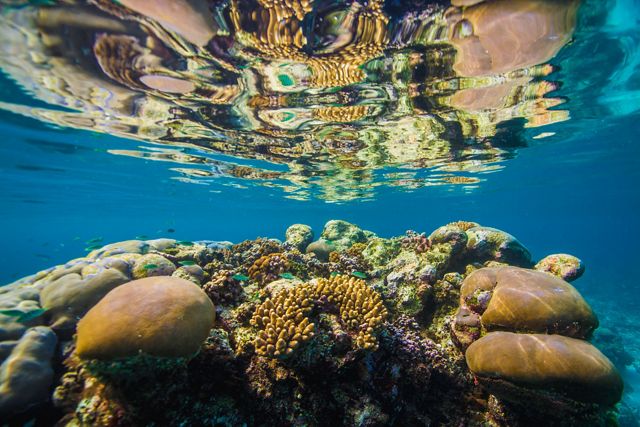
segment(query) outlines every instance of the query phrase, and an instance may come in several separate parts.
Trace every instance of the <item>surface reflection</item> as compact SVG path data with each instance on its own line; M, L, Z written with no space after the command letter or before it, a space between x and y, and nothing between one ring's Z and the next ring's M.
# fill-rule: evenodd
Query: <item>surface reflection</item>
M420 2L249 0L210 1L202 0L111 1L95 0L87 2L64 1L18 7L5 2L0 17L0 66L6 74L51 108L35 108L3 102L1 108L61 126L80 128L166 145L160 149L109 150L114 154L176 163L176 179L204 184L215 178L237 185L239 179L284 190L292 198L318 197L333 201L372 197L379 186L392 186L407 190L434 185L462 185L472 189L482 181L483 174L499 170L516 148L525 144L520 129L568 120L570 114L559 106L563 101L551 94L559 85L549 77L554 70L547 62L572 38L579 1L527 1L523 0L455 1L450 4ZM220 155L250 160L237 163Z

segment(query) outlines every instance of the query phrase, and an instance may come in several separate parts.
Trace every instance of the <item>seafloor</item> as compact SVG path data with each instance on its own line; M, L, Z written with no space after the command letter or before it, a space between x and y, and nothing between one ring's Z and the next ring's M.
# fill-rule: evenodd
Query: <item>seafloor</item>
M570 282L585 271L581 261L568 254L553 254L533 261L528 250L514 237L503 231L462 221L442 226L430 234L411 232L388 240L344 221L328 221L317 240L309 226L297 224L288 228L285 241L263 238L235 244L211 241L133 240L98 247L86 255L0 288L0 417L10 423L43 425L156 426L225 425L330 426L496 425L616 425L623 381L611 361L588 341L600 323L592 309ZM603 352L613 358L620 354L603 347Z

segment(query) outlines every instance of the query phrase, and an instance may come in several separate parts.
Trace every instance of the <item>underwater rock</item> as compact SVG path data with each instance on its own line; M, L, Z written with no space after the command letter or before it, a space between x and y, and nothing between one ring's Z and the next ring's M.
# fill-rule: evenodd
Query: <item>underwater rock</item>
M313 253L319 260L325 262L329 261L329 254L336 250L332 243L327 241L323 239L318 240L313 242L306 247L306 254Z
M128 240L126 241L117 242L106 245L101 248L91 251L87 256L88 259L95 259L107 257L113 255L129 253L136 254L143 254L147 253L150 247L149 243L141 240Z
M56 334L49 328L44 326L38 326L28 330L17 343L6 360L0 365L0 418L18 414L49 399L49 390L52 385L54 374L51 362L57 342Z
M49 325L55 330L63 330L72 331L78 319L113 289L131 280L117 269L111 268L85 279L76 273L68 274L49 284L41 292L41 301L42 307L48 310L48 315L51 320Z
M528 250L513 236L503 231L494 228L480 226L470 228L466 232L468 238L466 246L467 255L475 260L482 261L492 260L518 266L525 267L531 266L531 256Z
M143 354L162 357L190 357L194 355L208 335L215 318L215 309L207 295L196 285L188 281L173 277L153 277L131 281L117 288L108 294L83 317L78 324L76 353L83 359L111 360Z
M534 267L535 270L548 272L568 282L570 282L580 277L584 273L585 267L581 260L574 256L567 254L554 254L547 256L538 262Z
M457 256L463 251L467 244L468 237L464 230L460 228L457 224L453 223L438 228L431 233L428 238L432 246L440 244L450 246L451 248L450 252L451 256Z
M108 269L114 268L119 271L124 275L130 278L133 263L117 256L103 258L96 261L83 267L80 273L83 279L86 279L96 275Z
M202 245L204 245L207 249L214 250L220 250L227 249L233 245L231 242L227 241L222 241L204 240L200 240L194 243L196 243Z
M177 242L175 239L165 238L158 238L160 239L146 240L146 242L151 247L149 248L158 251L164 251L175 246Z
M355 243L365 243L369 237L373 237L357 226L348 222L341 220L330 220L325 225L321 234L321 238L329 242L334 246L336 251L343 251L349 248Z
M200 286L205 278L205 272L199 265L195 264L193 265L186 265L182 266L175 270L172 274L173 277L181 278L192 282Z
M598 321L591 308L575 288L563 280L542 272L514 267L489 267L474 271L465 279L461 288L461 306L466 306L481 315L482 324L486 330L503 330L544 333L555 333L578 338L588 338L598 325Z
M36 289L29 287L6 286L0 289L5 292L0 295L0 344L4 341L16 340L20 338L28 328L42 323L42 310L39 304L39 294ZM0 360L5 360L1 356Z
M158 254L146 254L137 259L133 267L133 279L139 279L147 277L160 276L170 276L176 270L176 266L166 258Z
M546 390L559 391L578 401L610 405L616 403L620 400L623 388L622 379L613 364L597 349L587 341L556 335L534 334L519 334L507 332L491 332L469 346L465 356L470 370L489 385L490 390L495 392L500 389L491 387L491 381L504 381L525 387ZM500 393L500 397L507 399L511 397L508 393Z
M285 235L286 239L286 242L296 248L302 252L304 252L305 248L313 241L314 234L310 226L303 224L294 224L287 228Z
M373 266L383 266L389 263L398 253L400 249L400 245L397 241L379 238L374 238L369 240L366 246L362 252L363 259Z

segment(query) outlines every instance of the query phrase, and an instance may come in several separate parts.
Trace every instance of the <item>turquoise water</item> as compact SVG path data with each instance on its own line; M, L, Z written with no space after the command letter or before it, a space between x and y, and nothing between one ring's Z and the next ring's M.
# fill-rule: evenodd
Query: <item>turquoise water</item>
M140 236L186 240L225 240L236 242L261 236L283 239L287 226L304 222L319 231L329 219L343 219L388 238L412 229L428 233L455 220L473 221L512 233L539 259L550 253L572 253L587 265L584 275L573 283L597 312L602 326L617 336L632 360L618 366L627 384L620 408L622 425L636 425L640 412L640 344L636 271L640 193L640 30L640 2L626 1L557 2L565 13L575 15L575 29L552 39L558 44L548 59L534 54L523 63L507 64L480 75L453 78L450 67L426 67L438 51L455 56L446 40L430 40L380 48L352 68L365 75L324 85L313 81L301 58L274 58L278 69L268 69L269 45L249 53L228 46L230 36L219 37L217 49L226 52L212 68L208 83L218 88L240 80L232 102L206 102L221 95L180 93L135 85L104 64L101 70L82 56L84 36L100 34L119 20L81 24L52 13L39 33L29 27L32 10L58 7L51 2L36 2L32 5L3 6L0 93L0 155L3 238L1 282L7 283L82 255L92 238L111 243ZM479 107L462 107L451 100L453 83L482 88L514 83L515 89L496 106L485 95L472 99ZM168 74L182 82L202 83L201 68L178 62L174 46ZM387 2L385 12L393 23L412 11L438 13L421 3ZM47 50L23 34L43 34L55 48ZM319 38L314 49L336 49L337 40ZM238 167L249 166L252 172L239 176ZM79 87L86 77L92 95ZM123 32L138 25L137 21L127 21ZM334 110L358 105L365 110ZM435 131L434 121L448 129ZM395 149L417 152L397 155ZM81 7L90 16L94 7ZM429 148L449 144L430 153ZM114 74L106 79L104 69Z

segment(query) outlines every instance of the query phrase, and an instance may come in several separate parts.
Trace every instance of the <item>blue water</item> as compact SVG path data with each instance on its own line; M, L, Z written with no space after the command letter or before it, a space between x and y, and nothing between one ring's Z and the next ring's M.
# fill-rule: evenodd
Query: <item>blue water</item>
M239 241L260 236L283 238L286 227L293 223L308 223L318 233L328 219L344 219L383 236L401 235L408 229L428 232L451 221L466 220L505 230L518 238L538 260L548 254L566 252L582 258L587 272L574 284L597 311L602 324L622 335L636 361L624 371L628 384L624 405L640 408L640 396L632 391L639 388L640 335L632 329L640 326L637 305L640 295L637 283L637 250L640 239L640 66L640 2L630 0L598 4L599 13L586 13L584 4L573 40L550 61L556 68L550 79L562 83L552 95L565 101L558 109L570 111L570 120L523 131L528 146L517 149L498 172L482 174L482 181L475 186L434 186L408 191L392 186L378 186L374 196L334 203L315 196L305 200L288 199L282 190L225 178L203 184L175 181L174 164L114 155L106 150L129 150L154 144L66 127L57 127L6 111L0 112L0 184L2 236L0 282L6 283L84 254L87 240L101 236L105 242L129 239L141 235L192 240L205 239ZM4 75L0 81L0 101L38 107L45 106ZM531 139L542 131L556 134L543 139Z

